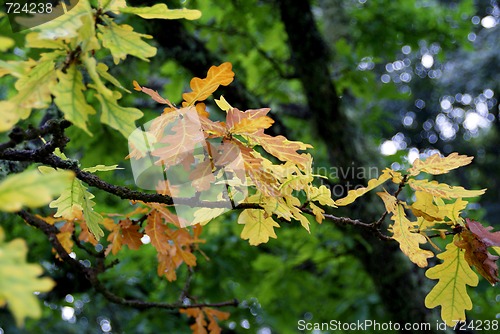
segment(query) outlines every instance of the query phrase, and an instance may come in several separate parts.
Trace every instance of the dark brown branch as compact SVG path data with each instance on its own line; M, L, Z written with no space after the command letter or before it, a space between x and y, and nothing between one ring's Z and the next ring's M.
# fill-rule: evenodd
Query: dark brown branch
M445 230L444 235L448 236L446 235L454 235L460 233L460 231L455 231L456 230L452 231L446 231ZM442 237L442 234L434 234L432 235L431 235L426 236L430 239L440 237Z
M9 136L10 140L7 142L0 144L0 152L5 150L9 148L13 148L17 145L25 141L33 140L51 133L55 137L60 140L63 135L63 130L71 125L70 121L62 120L50 120L39 128L35 128L31 127L26 130L16 127L10 132Z
M340 225L344 226L349 225L363 228L371 232L380 239L385 241L389 241L393 240L393 238L383 234L375 225L375 223L365 223L359 220L345 217L340 217L330 214L324 214L325 219L334 223ZM313 215L313 211L307 208L303 208L302 211L309 214Z
M237 306L238 302L236 299L232 300L214 303L196 303L187 305L180 301L173 303L151 302L141 300L129 299L124 298L117 295L112 292L99 280L98 275L107 269L104 263L104 259L98 257L96 260L97 265L93 267L87 267L69 255L57 238L59 231L54 225L50 225L42 219L35 216L25 210L21 210L17 214L26 221L30 225L42 231L48 238L52 246L56 251L59 256L64 262L69 264L73 269L84 276L97 291L110 301L114 303L139 309L146 309L157 308L169 310L173 310L189 308L210 307L217 308L227 306Z
M36 162L45 164L54 168L69 170L74 171L77 178L81 180L87 184L124 199L160 203L170 205L174 204L173 199L169 196L156 193L146 193L130 189L126 187L111 184L104 181L94 174L81 170L76 161L68 160L64 160L53 154L46 154L52 147L49 143L36 150L15 150L11 148L5 149L2 153L0 150L0 159L7 160ZM226 202L215 202L203 201L190 198L176 198L175 205L185 205L193 207L222 208L228 207ZM251 208L256 209L260 207L256 204L242 203L235 208L240 209L244 209Z

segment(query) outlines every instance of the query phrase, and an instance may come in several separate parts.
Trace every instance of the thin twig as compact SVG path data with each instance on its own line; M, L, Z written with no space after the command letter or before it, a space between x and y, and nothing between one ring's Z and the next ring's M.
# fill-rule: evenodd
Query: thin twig
M179 301L174 303L151 302L142 300L128 299L117 295L112 292L99 280L98 275L108 268L104 264L104 258L96 258L97 265L93 267L86 267L79 261L71 257L66 251L56 236L60 232L54 225L50 225L42 219L32 214L25 210L22 210L17 213L21 217L29 224L42 231L48 238L52 246L62 260L84 276L97 291L110 301L114 303L139 309L146 309L157 308L169 310L173 310L191 308L210 307L217 308L227 306L236 306L240 303L235 299L221 302L211 303L197 303L186 305Z

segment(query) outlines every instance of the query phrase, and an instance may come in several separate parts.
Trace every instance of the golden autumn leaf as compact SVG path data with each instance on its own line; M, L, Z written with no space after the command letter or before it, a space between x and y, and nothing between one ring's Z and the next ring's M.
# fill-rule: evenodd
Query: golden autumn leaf
M184 8L180 9L169 9L166 4L162 3L154 5L150 7L131 7L123 6L118 9L121 13L125 13L134 14L139 16L145 19L178 19L185 18L183 19L193 20L197 19L202 16L200 10L193 10Z
M256 188L266 196L280 196L280 191L278 190L277 181L274 175L269 171L262 167L265 161L265 159L257 152L249 148L238 142L236 144L240 151L241 156L243 160L245 169L253 182Z
M352 203L359 197L363 195L369 191L379 186L387 181L393 177L391 169L385 169L380 176L376 179L372 179L368 181L368 185L366 187L362 187L357 189L349 190L348 194L343 198L336 200L335 203L338 206L344 206Z
M196 77L191 80L190 85L192 92L184 93L182 96L185 102L182 103L183 107L194 105L195 102L207 99L220 85L227 86L234 80L234 73L232 70L232 63L226 62L218 66L212 66L208 71L206 79L196 78Z
M221 95L220 99L214 99L214 100L220 109L227 112L231 109L233 108L226 100L222 95Z
M270 109L266 108L242 111L236 108L232 108L227 111L226 122L226 126L229 132L233 134L251 134L259 130L269 128L274 122L270 117L266 116Z
M444 262L427 270L425 275L430 279L439 279L438 283L434 286L425 299L425 306L431 309L441 305L441 317L449 327L456 325L457 321L466 321L465 310L472 310L472 302L467 293L466 285L473 286L477 286L478 282L478 278L465 259L464 251L456 246L454 242L450 242L446 247L446 251L436 256ZM455 241L458 241L458 236L455 236Z
M437 175L448 173L451 170L470 164L474 157L469 157L464 155L460 155L455 152L445 157L441 157L438 153L434 154L423 161L418 158L413 162L413 166L407 170L411 176L416 176L421 172L425 172L430 174Z
M195 323L194 323L189 327L193 330L193 334L221 334L221 329L218 324L217 320L226 320L230 317L230 313L221 311L211 308L205 307L200 308L180 309L180 313L183 313L190 317L195 319Z
M122 236L122 244L127 245L131 249L135 250L139 249L142 244L141 239L143 236L143 234L139 232L140 226L134 223L128 218L121 221L120 225Z
M60 232L56 235L59 242L60 242L64 249L68 254L72 252L73 250L74 243L72 239L72 236L74 232L75 227L73 223L71 222L65 222L63 226L60 228ZM56 253L56 258L60 259L59 254Z
M436 181L420 180L410 179L408 182L409 184L414 190L426 192L434 196L443 198L447 199L451 198L472 197L476 197L481 195L485 193L486 189L476 190L468 190L462 187L458 186L451 186L447 184L443 183L439 183Z
M416 199L414 203L410 207L413 213L417 217L422 217L426 219L424 220L431 221L442 221L444 218L444 212L441 211L439 206L434 203L434 196L427 192L419 191L415 192Z
M159 211L153 210L148 216L147 220L147 224L145 230L146 234L150 237L151 243L156 249L160 253L164 254L168 252L168 238L166 234L167 226L163 222L162 216Z
M467 207L468 202L460 198L456 198L453 202L444 204L444 201L440 198L435 198L435 201L438 206L440 211L444 216L449 218L452 223L463 225L463 219L460 215L463 210Z
M388 227L393 233L393 238L399 243L401 251L414 263L423 268L428 265L427 258L433 257L434 255L431 251L420 249L419 244L427 243L427 241L424 235L410 231L416 228L415 227L416 223L411 222L406 216L403 205L395 201L394 197L385 192L386 193L377 193L383 200L386 207L386 210L392 214L391 219L395 222Z
M121 233L120 234L119 224L115 224L113 229L111 231L107 238L107 241L110 242L107 248L106 247L105 255L108 256L110 252L114 255L115 255L119 252L122 246L123 237Z
M317 187L310 185L309 185L307 193L309 202L310 201L314 201L318 202L322 205L324 205L332 207L336 207L335 202L331 197L331 190L327 187L324 185L319 186L321 187Z
M302 155L296 151L312 148L312 146L298 141L290 141L285 137L280 135L275 137L265 134L263 128L251 134L246 135L251 142L260 145L263 149L283 162L290 161L304 168L309 164L312 159L310 155L302 153Z
M250 245L258 245L262 243L267 243L269 240L269 238L277 238L277 237L274 231L275 227L280 228L279 224L275 222L271 216L267 216L264 210L252 209L248 209L243 211L240 215L238 219L238 224L244 224L244 227L241 233L241 238L245 240L249 240Z

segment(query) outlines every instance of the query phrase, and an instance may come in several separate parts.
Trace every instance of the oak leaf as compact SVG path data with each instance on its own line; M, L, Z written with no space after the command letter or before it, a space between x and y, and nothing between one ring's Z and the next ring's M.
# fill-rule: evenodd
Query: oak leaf
M185 18L183 19L193 20L197 19L201 17L201 12L198 10L193 10L184 8L180 9L169 9L166 4L162 3L154 5L150 7L120 7L118 10L122 13L126 13L138 15L142 18L147 19L178 19Z
M230 317L230 313L221 311L206 307L201 308L180 309L180 313L183 313L190 317L195 319L195 323L189 327L193 330L193 334L221 334L221 329L216 320L226 320ZM208 319L208 324L206 320L206 319Z
M133 80L134 89L137 91L141 91L148 95L155 101L158 103L162 104L166 104L172 108L176 109L169 100L164 98L160 96L158 92L152 89L146 87L142 87L136 82L138 81Z
M500 281L498 277L498 268L496 262L500 257L493 255L488 251L488 247L496 246L500 246L500 231L496 232L491 232L492 227L483 227L479 222L468 219L466 219L466 226L460 234L461 240L454 242L457 246L465 250L465 258L469 265L474 266L479 274L485 278L490 284L494 285Z
M194 159L193 154L195 150L206 146L204 133L202 131L199 117L194 108L189 107L181 109L175 111L177 119L173 123L168 133L158 140L161 146L152 151L152 155L157 157L160 159L156 163L160 163L168 167L175 165L187 158ZM194 162L194 160L187 160L190 162ZM173 112L169 114L173 116Z
M207 77L203 79L195 77L190 82L190 86L193 92L184 93L182 96L185 102L182 103L183 107L194 105L195 102L207 99L220 85L227 86L234 80L234 73L232 70L232 63L226 62L218 66L213 66L208 70Z
M162 216L160 212L154 209L148 216L147 220L147 224L145 228L146 234L150 237L151 243L156 249L159 253L166 254L168 251L169 239L166 234L167 230L167 226L163 222Z
M64 171L56 170L43 174L40 173L36 170L32 170L10 175L0 182L0 211L14 212L19 210L24 206L35 208L48 204L52 200L55 195L61 194L64 190L68 183L74 179L75 175L72 171Z
M468 190L462 187L458 186L450 186L444 183L439 183L436 181L420 180L410 179L408 182L409 184L414 190L426 192L434 196L449 199L449 198L474 197L482 195L487 189L475 190Z
M55 97L54 102L63 113L66 119L70 121L75 125L84 130L88 134L92 136L87 127L88 116L96 113L95 109L90 105L87 102L83 92L87 89L86 88L83 82L83 77L76 65L72 64L65 72L57 71L58 84L52 88L52 93Z
M33 292L46 292L51 290L55 284L53 280L47 277L39 278L43 271L41 265L27 263L26 260L28 249L25 241L21 239L15 239L9 242L5 242L3 229L0 227L0 308L6 304L12 313L18 326L22 326L26 317L37 318L41 318L42 312L39 302Z
M258 245L262 243L267 243L270 238L277 238L277 237L274 231L275 227L280 228L279 224L274 221L272 217L267 215L263 210L253 209L248 209L243 211L240 215L238 219L238 224L244 224L244 227L241 233L241 238L245 240L249 240L249 245Z
M401 251L413 262L422 268L428 266L427 259L432 257L435 255L430 251L421 249L418 244L423 244L427 241L424 235L410 231L416 228L415 227L416 223L411 222L406 216L403 205L399 203L393 204L391 201L387 200L387 196L382 196L379 194L383 199L386 206L386 210L392 214L391 219L395 222L388 227L393 233L393 238L399 243Z
M68 254L72 252L73 250L74 243L72 239L73 234L75 228L73 223L71 222L65 222L63 226L60 228L60 232L56 235L60 243L64 249ZM56 258L60 259L58 252L57 254L56 252Z
M464 155L460 155L455 152L445 157L441 157L438 153L434 154L423 161L418 158L414 160L412 167L407 170L411 176L416 176L421 172L425 172L430 174L437 175L448 173L451 170L470 164L474 157L469 157Z
M113 57L115 65L119 64L121 61L126 59L127 55L131 55L146 61L150 61L147 59L156 55L157 49L144 41L143 38L149 39L153 36L138 33L134 31L130 25L123 24L119 25L112 21L110 21L105 25L96 24L99 31L98 36L105 48L109 49Z
M349 190L347 195L344 197L335 201L336 206L344 206L352 203L359 197L363 195L369 191L379 186L385 182L393 177L391 169L385 169L381 175L376 179L372 179L368 181L368 185L366 187L362 187L357 189Z
M478 282L478 277L470 267L465 258L463 250L456 246L454 242L450 242L446 247L446 251L436 256L444 262L427 270L425 274L429 279L439 279L438 283L434 286L425 299L425 306L430 309L441 305L441 317L449 327L455 326L457 321L466 321L465 310L472 310L472 302L467 293L466 285L473 286L477 286ZM454 241L458 241L457 235Z
M121 221L119 225L120 225L121 232L122 236L123 236L121 240L122 244L127 245L131 249L135 250L139 249L142 244L141 238L143 237L143 234L139 232L140 226L134 223L128 218Z
M266 116L270 110L269 108L255 109L247 110L243 112L236 108L232 108L227 111L226 122L226 126L229 132L233 134L252 134L257 131L262 129L266 129L270 127L274 122L270 117Z
M313 146L297 141L290 141L285 137L280 135L275 137L265 134L263 128L247 136L252 141L259 145L266 151L280 160L285 162L290 161L304 168L308 165L312 158L309 154L301 154L296 151L301 150L305 150Z

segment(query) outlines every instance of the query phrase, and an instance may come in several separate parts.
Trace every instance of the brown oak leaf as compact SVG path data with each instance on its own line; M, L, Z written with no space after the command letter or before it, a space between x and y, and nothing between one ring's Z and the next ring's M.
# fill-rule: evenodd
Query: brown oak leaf
M495 256L488 252L488 247L495 246L500 246L500 231L496 232L491 232L492 227L484 227L479 222L468 219L466 219L466 227L460 234L461 240L455 243L457 246L465 250L465 258L469 265L473 265L480 275L481 275L493 285L500 281L498 277L498 268L496 262L500 257Z

